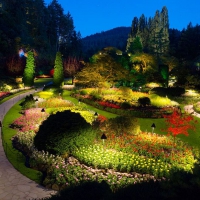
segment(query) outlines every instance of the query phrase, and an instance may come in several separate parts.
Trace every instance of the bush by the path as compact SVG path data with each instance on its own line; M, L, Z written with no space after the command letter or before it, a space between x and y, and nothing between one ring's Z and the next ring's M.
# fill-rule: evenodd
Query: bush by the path
M30 94L30 95L25 97L24 102L23 100L20 104L20 107L21 105L23 110L35 107L35 101L32 94Z
M34 140L34 144L38 150L42 150L47 151L50 153L57 154L64 154L67 152L69 153L71 149L72 149L78 146L85 145L89 145L94 140L95 136L94 130L92 129L90 124L86 122L84 118L78 113L74 113L68 110L63 112L58 112L55 114L51 115L48 119L44 121L39 130Z
M166 88L160 87L156 87L152 89L151 92L151 93L155 93L159 95L160 96L167 96L165 95L174 96L180 96L185 93L185 89L180 87L170 87Z

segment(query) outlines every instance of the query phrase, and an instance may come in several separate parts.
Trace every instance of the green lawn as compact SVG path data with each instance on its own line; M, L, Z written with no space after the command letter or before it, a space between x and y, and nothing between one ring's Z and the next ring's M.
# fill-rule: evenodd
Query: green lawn
M53 81L53 78L36 78L38 79L34 80L34 86L38 88L40 87L44 87L43 86L48 84L48 83Z
M19 151L14 148L13 147L11 139L16 133L16 130L9 128L9 126L14 120L20 116L19 112L22 106L18 105L22 102L20 101L12 107L6 114L4 117L3 123L2 134L2 140L4 147L4 149L8 159L13 166L22 174L38 183L41 183L42 173L38 171L28 168L25 165L25 157Z

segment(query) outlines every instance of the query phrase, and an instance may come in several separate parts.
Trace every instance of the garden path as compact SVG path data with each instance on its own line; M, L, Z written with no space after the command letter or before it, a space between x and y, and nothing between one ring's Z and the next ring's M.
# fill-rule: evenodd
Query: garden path
M8 161L3 148L1 134L0 135L0 199L3 200L24 200L39 199L52 196L51 195L51 194L55 194L55 190L50 190L45 188L31 180L26 177L16 170L9 161ZM14 104L23 98L27 95L29 95L35 92L35 90L33 90L26 93L22 94L21 94L5 102L0 105L0 120L2 123L5 114ZM1 128L0 126L0 130L1 132ZM42 89L37 89L39 90L43 89L41 88Z

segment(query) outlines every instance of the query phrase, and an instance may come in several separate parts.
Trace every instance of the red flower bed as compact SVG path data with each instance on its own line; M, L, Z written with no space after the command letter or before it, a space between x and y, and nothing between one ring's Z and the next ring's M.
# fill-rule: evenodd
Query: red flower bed
M110 107L111 108L120 109L120 106L109 102L104 102L100 101L102 102L98 102L101 106Z
M0 92L0 99L6 98L5 97L10 95L10 92Z

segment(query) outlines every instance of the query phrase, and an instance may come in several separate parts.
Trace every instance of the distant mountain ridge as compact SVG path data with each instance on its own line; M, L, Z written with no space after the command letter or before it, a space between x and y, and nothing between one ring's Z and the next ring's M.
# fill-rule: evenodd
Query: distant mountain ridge
M82 43L82 49L85 56L86 54L86 57L89 57L96 53L98 51L106 47L111 46L115 47L123 51L125 51L127 43L128 35L129 35L131 31L131 27L119 27L106 31L102 31L101 33L97 33L83 38L81 39Z

